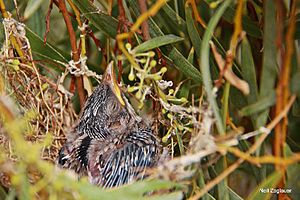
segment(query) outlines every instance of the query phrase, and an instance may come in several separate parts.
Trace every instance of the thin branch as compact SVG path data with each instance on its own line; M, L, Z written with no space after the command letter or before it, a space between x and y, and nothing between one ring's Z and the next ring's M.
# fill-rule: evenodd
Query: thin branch
M50 0L50 2L46 16L45 22L46 24L46 28L44 36L44 42L46 45L47 40L47 36L50 31L50 20L51 12L53 8L53 0Z
M146 21L143 21L141 25L143 37L145 42L146 41L148 40L152 37L150 37L149 29L148 20L144 20ZM139 5L140 9L140 13L143 14L146 12L147 12L147 7L146 0L138 0Z
M130 63L134 66L139 67L137 63L135 62L133 58L127 51L124 46L124 44L123 40L129 38L136 32L143 22L144 21L148 19L150 17L155 15L162 6L166 4L166 0L158 0L148 11L143 14L141 14L133 25L130 30L130 32L126 33L118 34L116 38L118 43L119 48L126 57Z
M189 3L192 7L193 12L196 20L203 28L206 28L207 26L205 22L204 22L200 16L200 14L199 14L195 0L188 0L187 3L188 5Z
M279 73L279 81L276 90L276 98L277 102L276 105L276 114L280 113L283 107L287 104L290 93L289 88L290 77L291 67L291 61L294 50L294 35L295 31L296 9L296 2L292 0L289 23L288 29L285 38L286 44L285 49L282 45L277 43L282 42L283 26L282 28L283 20L283 9L281 8L283 3L282 1L277 1L278 15L278 32L280 32L276 42L280 48L282 57L281 73ZM279 157L283 156L283 151L286 140L288 121L287 115L281 122L277 125L275 129L275 133L273 145L274 156ZM285 177L284 175L278 185L279 188L285 188ZM287 167L279 164L278 162L275 166L277 170L281 169L284 173ZM279 194L278 200L285 199L285 194ZM284 48L286 51L284 53Z
M6 10L5 5L3 1L4 0L0 0L0 5L1 11L3 18L9 18L9 16Z
M76 43L76 39L75 32L73 28L71 20L67 10L66 5L64 0L59 0L58 2L58 6L60 10L62 13L70 38L71 47L72 51L72 58L76 64L79 60L79 56L80 52L78 50ZM76 77L76 85L79 97L80 104L81 108L84 106L85 98L85 93L83 85L83 80L81 75L80 77ZM80 66L80 64L75 65L79 68Z
M295 154L287 158L272 156L267 155L258 157L250 156L248 154L244 152L239 150L238 148L225 146L219 146L220 151L222 152L226 151L231 153L238 157L243 159L249 162L258 166L259 166L262 164L274 164L279 166L283 166L285 167L289 165L299 161L300 159L300 155L299 153L295 153Z
M272 122L268 124L265 130L261 130L263 131L263 133L256 141L246 153L249 156L258 149L265 140L269 134L271 130L275 128L275 127L288 113L296 98L296 95L293 95L286 106L278 116L276 116ZM231 165L217 177L205 185L205 187L203 188L192 197L191 196L190 200L195 200L199 199L210 190L228 176L244 162L246 160L243 158L239 158L235 163Z
M118 6L119 14L118 19L119 19L118 23L117 32L119 34L122 32L127 32L128 30L128 29L125 22L126 22L125 10L124 9L123 2L122 0L118 0ZM118 82L122 81L121 80L121 77L123 72L122 61L120 60L119 59L117 64L118 68ZM115 52L116 55L120 53L120 51L118 47L118 44L116 43L114 52ZM130 39L129 37L129 42L131 43Z

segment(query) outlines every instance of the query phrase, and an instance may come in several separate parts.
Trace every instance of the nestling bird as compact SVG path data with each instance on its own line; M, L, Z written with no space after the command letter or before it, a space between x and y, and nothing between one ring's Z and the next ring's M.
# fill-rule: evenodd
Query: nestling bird
M93 93L87 100L78 123L73 129L67 141L61 149L58 158L58 164L64 168L72 169L81 176L88 175L89 181L93 184L105 187L115 187L142 178L146 168L154 166L157 162L161 151L161 147L158 140L150 128L147 127L141 118L136 113L120 89L116 81L112 61L107 68L101 84L95 89Z

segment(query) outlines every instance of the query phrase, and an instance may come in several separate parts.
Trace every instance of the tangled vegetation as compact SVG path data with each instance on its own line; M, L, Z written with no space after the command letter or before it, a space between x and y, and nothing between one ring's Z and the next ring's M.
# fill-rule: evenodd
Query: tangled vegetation
M300 88L300 45L300 3L296 0L238 0L169 0L114 0L40 0L10 1L0 0L1 11L0 92L0 109L1 113L0 134L0 199L193 199L271 199L300 199L300 135L300 108L299 104ZM105 67L113 60L117 72L116 76L121 88L137 112L154 130L164 147L162 160L157 167L147 170L147 179L116 188L105 190L89 184L86 177L79 179L72 172L58 168L55 164L59 150L65 141L70 129L74 126L87 97L101 80Z

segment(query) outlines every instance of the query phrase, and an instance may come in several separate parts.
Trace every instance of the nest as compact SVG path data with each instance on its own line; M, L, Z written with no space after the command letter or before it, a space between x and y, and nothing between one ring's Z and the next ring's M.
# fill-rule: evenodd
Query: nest
M52 141L50 145L45 145L42 150L41 155L41 159L54 163L56 159L60 149L66 138L66 134L68 130L74 123L77 117L70 100L71 97L69 93L64 92L63 87L54 76L47 76L41 73L32 58L29 42L25 35L24 25L12 19L10 22L3 22L6 35L6 40L1 50L0 56L1 60L0 65L2 85L1 92L2 90L1 99L2 103L9 104L7 107L11 109L12 113L16 118L21 117L30 111L36 112L36 117L30 121L28 129L24 133L25 140L29 143L38 143L43 142L46 138L50 137ZM3 167L1 165L1 170L0 179L3 186L10 186L9 172L5 170L7 164L16 162L18 159L14 153L10 139L2 124L0 126L0 146L4 151L7 157ZM15 50L8 41L9 35L14 35L24 54L21 58L16 56ZM27 176L29 177L36 172L33 172Z
M7 85L9 93L18 105L19 114L23 114L29 111L33 111L36 112L37 116L34 120L31 120L29 130L25 136L26 140L33 143L40 142L50 133L53 140L51 146L45 146L41 156L44 160L54 161L65 139L65 135L69 127L71 127L76 118L76 115L73 108L65 94L61 93L57 91L57 86L44 76L33 72L32 70L21 67L18 71L12 70L4 67L1 73L5 73L8 85Z

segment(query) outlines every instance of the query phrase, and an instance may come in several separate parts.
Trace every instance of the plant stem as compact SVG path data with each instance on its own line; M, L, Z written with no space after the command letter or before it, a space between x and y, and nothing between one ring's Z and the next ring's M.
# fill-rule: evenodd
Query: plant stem
M286 49L282 54L282 60L283 60L281 68L281 73L279 73L279 81L276 90L276 101L277 99L276 108L276 114L277 116L288 102L289 94L290 96L289 86L291 66L291 60L294 50L294 35L295 31L296 9L296 3L294 0L291 8L289 24L285 39L286 43L286 48L279 48L283 51ZM283 156L283 151L286 140L288 119L286 115L281 122L276 126L275 130L275 134L274 138L273 147L275 157L279 157ZM278 188L285 188L285 175L283 175L278 185ZM282 170L284 173L286 170L286 166L279 164L275 165L276 170ZM279 194L278 200L285 199L286 194ZM278 24L282 24L283 22L282 18L279 18ZM278 2L278 7L282 5ZM284 30L278 30L282 32ZM280 37L279 40L283 40ZM279 12L281 11L279 7Z
M226 80L224 91L222 103L222 113L223 125L226 129L226 122L228 110L229 97L230 91L230 83L227 81Z
M72 52L72 59L73 59L75 63L79 61L79 54L78 49L76 43L76 39L75 32L73 28L72 23L70 18L66 7L65 0L59 0L58 2L58 6L62 14L67 27L68 33L69 33L71 46ZM83 80L81 75L80 77L76 77L76 85L79 97L80 105L81 109L84 105L85 101L85 93L83 85ZM75 65L79 68L80 66L80 64Z
M143 21L143 22L141 26L144 40L145 41L146 41L150 39L150 35L149 30L148 20L147 20ZM140 13L142 14L146 12L147 12L147 7L146 0L138 0L139 5L140 9Z
M9 18L9 16L6 10L5 5L3 1L4 0L0 0L0 5L1 11L3 18Z
M229 5L231 4L232 0L226 0L219 8L211 19L208 25L204 35L201 47L201 61L200 66L203 77L203 82L210 106L211 106L214 113L214 115L216 119L216 123L218 131L221 135L225 133L225 129L223 125L222 119L220 115L219 109L214 95L212 91L213 91L211 76L210 72L209 57L209 42L213 36L213 32L219 21L221 17Z

